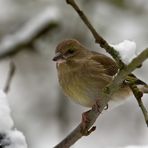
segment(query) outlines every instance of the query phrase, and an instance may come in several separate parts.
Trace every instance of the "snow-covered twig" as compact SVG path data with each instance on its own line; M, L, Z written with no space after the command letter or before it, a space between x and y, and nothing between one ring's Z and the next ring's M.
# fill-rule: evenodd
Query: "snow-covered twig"
M1 40L0 45L0 59L1 59L16 53L21 50L25 47L30 46L34 41L36 39L45 33L49 30L51 30L56 27L58 26L58 19L59 13L57 9L53 7L49 7L43 12L35 18L34 18L27 23L26 24L26 25L17 32L16 33L11 35L7 35L6 37Z
M76 0L66 0L67 4L70 4L76 11L84 23L88 28L92 34L96 42L97 43L103 48L115 59L119 66L119 68L123 68L124 67L124 63L122 61L118 52L111 46L109 44L95 29L90 22L87 17L84 13L79 7L75 1Z
M124 40L124 41L120 43L115 45L111 44L109 45L112 46L118 53L119 51L119 54L122 60L125 64L129 64L132 60L134 58L137 56L136 51L136 43L133 41L128 40Z

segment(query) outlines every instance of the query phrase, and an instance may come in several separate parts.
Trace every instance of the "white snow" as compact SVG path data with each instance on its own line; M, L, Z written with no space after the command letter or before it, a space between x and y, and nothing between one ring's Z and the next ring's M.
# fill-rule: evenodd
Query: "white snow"
M124 40L124 41L120 43L115 45L111 44L110 44L115 50L119 52L120 55L122 60L125 64L129 64L132 60L132 59L136 57L137 53L136 55L136 43L133 41L128 40Z
M7 100L5 92L2 90L0 90L0 133L6 132L6 131L10 130L13 126L13 121L10 115L10 110Z
M48 6L41 14L40 14L31 20L26 23L24 27L23 27L18 31L15 33L11 35L8 35L1 40L0 45L0 49L1 53L6 52L8 50L10 50L10 47L16 46L16 45L21 43L22 44L26 43L29 40L38 34L43 27L49 25L49 22L57 22L59 18L60 14L58 9L55 7Z
M6 146L6 148L27 148L27 146L25 138L23 134L19 131L15 129L16 130L9 131L6 138L10 139L10 145Z
M7 96L5 92L2 90L0 90L0 131L1 139L0 144L2 147L9 148L27 148L27 146L25 138L23 134L19 131L15 129L13 129L14 124L12 119L11 116L11 111L7 100Z

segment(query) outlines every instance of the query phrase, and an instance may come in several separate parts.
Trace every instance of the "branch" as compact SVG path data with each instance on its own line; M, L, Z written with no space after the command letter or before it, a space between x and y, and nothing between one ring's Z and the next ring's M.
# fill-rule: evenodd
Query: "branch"
M24 48L29 46L38 38L42 36L46 32L55 28L59 26L57 20L58 14L57 10L52 8L48 8L48 9L41 13L40 15L26 23L26 25L17 32L15 34L7 36L1 40L0 45L0 59L2 59L6 57L14 54L18 52Z
M145 121L148 127L148 112L145 107L142 101L142 99L143 93L140 91L136 85L132 84L129 83L129 85L138 103L139 107L140 107L142 112L144 116Z
M99 35L88 19L87 17L81 9L80 11L80 9L76 3L75 0L66 0L66 2L72 6L76 11L84 23L89 29L93 36L94 36L96 43L99 43L101 47L105 49L106 51L107 52L115 59L119 66L119 68L123 68L124 66L124 64L121 59L119 54L114 48L109 45L105 39L102 39L104 38L100 36L102 35Z
M7 79L6 83L4 87L4 89L3 89L6 94L9 92L11 82L15 72L15 66L13 62L11 60L10 65L10 66Z
M142 53L132 60L132 62L121 70L119 72L115 77L114 79L109 86L107 86L103 93L101 95L101 100L105 100L99 103L102 103L100 104L99 113L96 109L92 108L88 114L88 118L90 119L90 123L89 121L85 129L84 128L82 133L82 123L79 124L66 138L53 148L67 148L74 144L77 141L84 136L85 136L85 134L88 130L88 132L93 129L92 125L93 125L97 118L103 110L105 106L106 106L110 99L110 96L119 89L120 86L129 74L133 71L148 58L148 48L142 52Z
M122 62L118 53L113 47L110 47L108 43L99 35L91 24L88 19L75 2L74 0L66 0L66 2L72 6L76 11L85 24L89 29L93 35L97 43L99 43L101 47L103 47L108 53L112 55L112 56L116 61L119 66L120 69L118 73L114 78L112 82L108 85L100 95L101 99L100 98L101 102L99 102L99 112L96 107L95 109L94 107L89 111L88 112L87 116L90 122L87 122L87 123L83 129L82 130L83 124L82 122L62 141L57 145L53 148L67 148L71 146L77 141L84 136L89 135L93 130L94 132L95 128L93 125L97 118L103 110L108 103L110 99L110 98L120 87L120 86L129 74L133 71L140 65L148 58L148 48L143 51L140 55L133 59L131 63L128 65L124 65L124 63ZM147 117L146 114L145 117Z
M88 19L87 17L82 10L81 11L79 7L76 3L75 0L66 0L66 2L72 6L76 11L82 20L89 29L93 35L97 43L99 43L101 47L105 49L106 51L107 52L114 58L119 66L120 70L121 69L124 67L126 67L126 66L122 61L118 52L112 47L108 44L106 40L101 37L101 35L99 35ZM144 116L147 124L148 120L147 113L145 112L147 112L141 100L140 103L141 104L143 105L139 105L140 106ZM148 90L148 88L143 87L143 92L147 92ZM135 96L138 102L138 105L139 103L139 99ZM133 91L132 87L130 87L132 91ZM127 70L129 69L124 68ZM142 55L141 58L143 58ZM144 56L147 54L143 55Z

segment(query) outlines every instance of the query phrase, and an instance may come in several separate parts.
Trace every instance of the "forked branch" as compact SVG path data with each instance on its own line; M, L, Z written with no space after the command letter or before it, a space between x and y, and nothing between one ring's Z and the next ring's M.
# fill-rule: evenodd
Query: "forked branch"
M95 128L93 125L96 120L105 107L108 103L110 99L110 96L117 91L120 87L120 86L127 77L130 74L140 65L148 58L148 48L146 49L140 54L135 58L134 58L130 64L126 65L122 62L120 57L117 51L107 43L107 41L100 36L90 22L82 10L80 10L80 9L76 3L75 0L66 0L66 2L72 6L76 11L82 20L89 29L93 35L95 39L96 42L100 44L100 46L106 50L116 61L118 64L120 69L116 76L114 78L110 85L108 85L100 95L102 101L99 107L99 113L98 110L93 108L89 111L88 116L89 120L90 120L85 127L86 128L82 130L82 128L83 126L81 122L67 137L54 147L55 148L68 148L74 144L77 141L84 136L86 136L86 133L91 133ZM136 94L134 94L141 108L145 118L145 121L148 122L148 116L147 111L143 104L141 100L141 96L137 97L139 96ZM135 90L133 90L133 85L131 85L131 89L132 89L133 93L135 93Z

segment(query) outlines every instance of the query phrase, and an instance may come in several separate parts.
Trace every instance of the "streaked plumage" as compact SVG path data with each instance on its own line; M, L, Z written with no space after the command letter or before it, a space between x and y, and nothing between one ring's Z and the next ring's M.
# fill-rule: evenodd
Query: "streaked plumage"
M90 51L85 47L75 40L65 40L57 46L56 51L57 56L52 60L57 61L57 67L59 82L65 94L69 97L75 102L87 107L91 107L95 102L96 99L101 99L99 95L103 88L112 81L113 77L117 72L118 68L116 64L112 59L105 55L96 52ZM130 91L128 87L123 85L116 94L115 94L110 98L113 100L124 100L130 93Z

